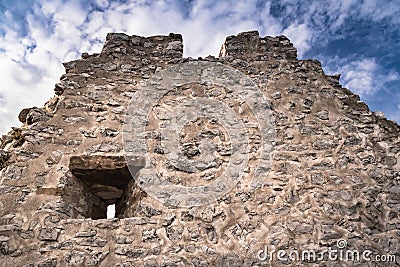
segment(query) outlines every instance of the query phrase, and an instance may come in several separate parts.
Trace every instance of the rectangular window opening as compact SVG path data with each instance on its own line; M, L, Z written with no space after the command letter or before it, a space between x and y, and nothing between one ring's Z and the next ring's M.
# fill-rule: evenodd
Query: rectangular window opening
M95 219L101 219L124 218L129 213L129 209L133 207L138 200L138 196L132 191L136 186L133 178L127 166L125 158L120 156L97 156L73 156L70 160L70 169L73 175L83 183L83 189L82 191L84 202L79 202L80 214L85 217ZM137 172L142 166L137 166Z

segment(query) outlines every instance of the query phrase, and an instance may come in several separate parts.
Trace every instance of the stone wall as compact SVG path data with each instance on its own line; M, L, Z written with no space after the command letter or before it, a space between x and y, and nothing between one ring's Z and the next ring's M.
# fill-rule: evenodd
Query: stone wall
M267 246L270 250L289 249L303 250L335 248L338 239L347 240L349 249L370 250L375 254L396 255L398 263L386 263L390 266L400 265L400 184L400 126L371 111L357 96L339 84L339 76L326 76L317 60L296 60L296 50L286 37L260 37L258 32L248 32L227 37L218 58L210 56L200 60L223 63L240 71L252 79L260 88L269 102L275 119L276 138L274 159L263 186L251 193L246 186L247 175L226 195L210 205L186 208L165 206L141 190L132 178L123 159L122 133L125 113L133 95L148 78L170 66L196 60L183 57L182 37L178 35L144 37L121 34L109 34L101 54L82 54L82 59L64 63L66 72L55 86L55 96L41 108L24 109L19 117L23 125L0 138L0 266L211 266L266 266L271 263L257 259L257 252ZM338 262L325 261L316 263L295 262L283 263L275 258L272 262L273 266L337 266ZM105 219L105 208L114 202L117 207L117 219ZM351 266L382 266L376 263L339 262ZM138 170L145 164L138 159Z

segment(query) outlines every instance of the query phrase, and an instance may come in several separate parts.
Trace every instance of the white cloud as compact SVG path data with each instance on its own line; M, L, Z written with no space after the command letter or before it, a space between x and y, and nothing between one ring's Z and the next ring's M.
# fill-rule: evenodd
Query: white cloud
M6 32L0 43L0 49L3 50L4 57L8 58L15 61L19 61L23 59L25 52L25 47L20 40L16 32L11 31L9 28L5 28Z
M400 74L393 70L386 73L382 66L378 64L375 58L367 58L355 59L351 61L347 61L347 59L340 59L337 57L333 58L325 58L322 60L325 73L330 74L341 73L341 83L347 88L348 88L363 98L373 95L381 90L385 90L385 86L392 81L400 80Z
M375 83L374 83L376 76L377 69L378 67L374 59L364 59L360 61L354 61L341 67L340 71L343 73L342 79L344 83L345 87L347 87L353 90L358 94L362 95L362 96L374 93L378 90Z
M2 113L7 113L7 111L5 107L6 103L6 102L3 96L0 95L0 118Z
M400 6L398 2L396 1L390 1L383 3L381 2L383 1L373 0L364 0L360 6L360 12L363 16L368 17L375 21L381 21L379 20L389 19L394 25L398 25L399 21L400 23L400 18L398 14L400 13Z
M312 34L307 25L303 24L297 25L298 24L293 24L284 30L282 34L287 36L293 43L296 48L298 49L298 56L301 58L304 52L306 52L310 47L311 36Z
M96 5L101 8L107 8L109 5L109 1L107 0L95 0Z

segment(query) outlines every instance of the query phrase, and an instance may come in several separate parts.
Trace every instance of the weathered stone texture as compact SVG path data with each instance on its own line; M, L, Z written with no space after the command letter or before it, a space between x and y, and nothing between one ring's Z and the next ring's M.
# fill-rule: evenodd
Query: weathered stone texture
M164 206L139 189L130 175L123 159L122 130L124 116L132 96L142 82L166 67L195 59L183 58L182 35L143 37L116 33L107 35L107 40L100 54L82 54L82 59L64 63L66 72L55 86L55 96L41 108L24 109L18 118L25 123L0 139L0 266L268 266L269 262L257 260L257 252L266 245L271 249L315 249L322 250L335 247L337 239L346 239L350 249L369 249L378 254L392 254L397 256L397 263L387 263L386 267L400 265L400 126L371 111L357 96L339 84L339 76L326 76L317 60L296 60L296 50L286 37L260 37L257 31L227 37L218 58L210 56L202 60L220 62L238 69L256 82L272 105L276 130L275 158L263 186L255 192L249 192L241 182L227 195L206 207L176 208ZM104 219L106 206L111 203L117 204L117 219ZM273 266L317 266L316 263L283 263L273 259ZM184 155L195 158L198 153L196 145L187 144ZM365 266L379 266L374 263L362 263L340 262L344 265ZM318 266L337 266L338 262L320 262ZM164 153L161 147L154 146L154 152L161 157ZM136 167L140 169L143 164L139 159Z

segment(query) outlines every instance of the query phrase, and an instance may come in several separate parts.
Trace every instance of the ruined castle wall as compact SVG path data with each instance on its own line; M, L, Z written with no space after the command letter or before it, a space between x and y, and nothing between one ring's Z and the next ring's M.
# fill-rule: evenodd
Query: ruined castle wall
M396 255L400 261L399 227L400 189L400 126L373 112L354 94L339 85L338 76L326 76L317 60L296 60L296 50L286 37L260 37L256 31L228 37L222 47L219 58L209 57L202 60L220 62L235 68L255 81L264 94L272 109L275 120L276 135L274 160L263 187L250 193L245 185L247 177L225 196L208 206L185 208L166 207L139 189L128 176L123 160L122 133L125 113L132 96L144 81L159 71L183 62L196 60L182 58L183 47L181 35L146 37L109 34L101 54L83 54L81 59L64 64L66 72L55 87L55 95L44 107L26 110L19 115L24 125L1 139L0 156L0 266L262 266L268 264L257 259L257 252L266 245L277 250L281 248L310 248L322 250L335 245L337 239L346 239L350 248L361 250L368 248L376 253ZM117 203L120 219L102 219L107 205L123 195L125 206ZM100 186L90 182L93 177L101 177L103 172L111 179ZM298 262L292 266L302 266L306 263ZM121 184L117 177L125 177ZM327 262L326 267L336 264Z

